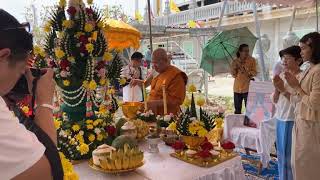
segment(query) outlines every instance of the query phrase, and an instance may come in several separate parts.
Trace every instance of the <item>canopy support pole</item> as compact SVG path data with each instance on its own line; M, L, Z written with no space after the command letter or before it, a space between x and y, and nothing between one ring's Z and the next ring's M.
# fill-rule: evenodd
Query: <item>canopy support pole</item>
M252 2L254 16L255 20L256 32L258 40L258 48L260 59L261 68L262 72L261 71L262 75L262 81L264 81L268 80L268 78L266 72L265 64L264 59L264 55L262 45L260 30L260 25L258 17L257 8L255 1L253 4ZM249 47L252 48L254 47Z
M317 20L316 25L316 31L319 32L319 8L318 10L319 6L318 8L319 3L318 0L316 0L316 22Z
M151 53L153 52L153 48L152 37L152 28L151 13L151 5L150 0L147 0L148 8L148 12L149 26L149 35L150 45L150 49Z

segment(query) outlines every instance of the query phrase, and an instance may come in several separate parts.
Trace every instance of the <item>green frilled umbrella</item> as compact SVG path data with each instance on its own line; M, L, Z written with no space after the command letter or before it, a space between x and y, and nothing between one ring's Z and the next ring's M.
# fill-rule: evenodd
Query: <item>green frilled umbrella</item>
M257 39L246 26L242 28L227 30L219 33L209 40L207 44L203 50L202 55L200 67L212 75L229 72L229 68L230 62L236 55L238 48L241 44L248 44L251 50L250 54L254 48Z

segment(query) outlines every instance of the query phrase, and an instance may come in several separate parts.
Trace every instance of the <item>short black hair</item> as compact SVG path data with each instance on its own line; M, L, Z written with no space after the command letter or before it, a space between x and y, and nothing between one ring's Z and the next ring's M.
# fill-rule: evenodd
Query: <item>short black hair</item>
M237 53L236 54L239 59L240 55L240 51L241 51L245 48L250 46L247 44L241 44L238 49Z
M300 40L300 42L305 44L312 48L312 57L309 61L312 63L316 64L320 63L320 34L317 32L312 32L303 36Z
M282 58L285 54L286 56L286 54L291 56L295 58L295 60L298 60L302 58L301 55L301 48L298 46L294 45L282 50L279 52L279 56ZM300 66L304 63L301 61L302 62L298 65Z
M142 53L138 52L134 52L131 57L131 60L140 60L144 58L142 57L144 57Z
M11 59L23 60L26 58L30 51L32 51L33 47L33 38L31 34L25 29L25 25L19 23L19 21L9 13L2 9L0 9L0 49L9 48L11 51L11 56L14 57L16 56L21 58L13 58Z

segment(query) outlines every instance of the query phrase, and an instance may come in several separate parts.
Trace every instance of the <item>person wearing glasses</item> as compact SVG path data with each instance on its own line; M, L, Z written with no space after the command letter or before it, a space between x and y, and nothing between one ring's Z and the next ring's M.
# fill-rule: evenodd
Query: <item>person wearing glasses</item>
M234 91L234 106L235 110L234 114L241 114L243 100L244 102L246 107L247 102L249 87L250 82L257 74L256 60L252 57L250 56L249 51L249 46L246 44L241 44L238 49L237 55L236 59L232 61L231 68L231 75L235 78L234 83L233 89Z
M52 169L61 167L58 162L57 167L51 167L50 160L47 156L48 149L40 142L35 133L27 130L26 126L20 123L18 119L9 110L4 98L16 84L20 77L26 74L26 78L31 86L32 76L30 70L26 70L27 62L33 47L33 39L31 34L25 30L25 24L20 24L14 17L4 10L0 9L0 96L0 153L0 179L62 179L63 175L54 175ZM33 120L36 126L43 130L55 145L57 142L57 136L53 121L53 116L51 107L54 90L53 75L53 71L48 69L44 75L40 77L35 93L37 107L35 110L35 116Z

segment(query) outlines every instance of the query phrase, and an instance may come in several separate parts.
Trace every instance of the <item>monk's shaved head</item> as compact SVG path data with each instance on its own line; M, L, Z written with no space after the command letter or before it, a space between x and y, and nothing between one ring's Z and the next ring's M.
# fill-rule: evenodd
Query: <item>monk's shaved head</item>
M158 61L162 61L167 62L168 60L168 58L166 50L163 49L163 48L159 48L155 50L152 54L152 59L156 59Z
M155 50L152 54L152 63L153 67L157 72L161 73L165 71L169 66L169 62L166 50L162 49L163 48L159 48Z

